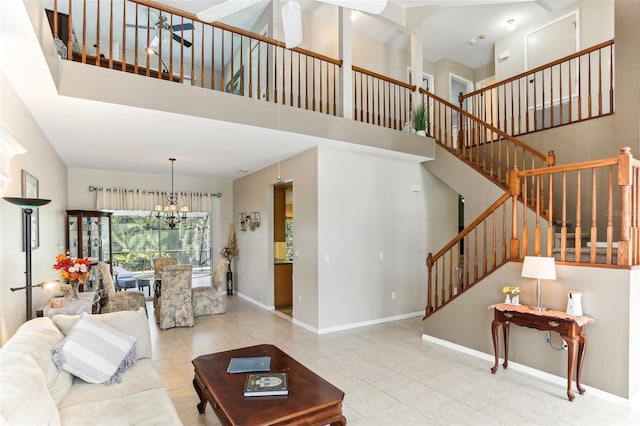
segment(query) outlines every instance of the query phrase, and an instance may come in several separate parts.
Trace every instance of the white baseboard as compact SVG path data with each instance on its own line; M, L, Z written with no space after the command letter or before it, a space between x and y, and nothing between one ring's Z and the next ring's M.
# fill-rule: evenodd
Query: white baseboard
M320 329L318 329L308 324L280 313L272 306L265 305L239 292L235 295L240 297L266 310L272 311L276 315L288 320L292 320L292 323L308 330L316 334L324 334L357 328L389 322L421 316L425 313L421 311L394 316L354 323Z
M262 303L239 292L235 294L235 295L244 299L266 310L271 310L271 311L275 310L275 307L262 304Z
M495 359L494 355L489 354L482 352L454 343L425 334L423 334L422 339L462 353L468 354L477 358L493 363ZM509 363L509 368L561 386L566 387L567 381L566 377L562 377L538 370L510 360ZM637 410L640 409L640 395L631 399L627 399L587 385L581 384L591 394L614 403Z
M405 319L411 318L424 315L423 311L416 312L398 315L394 316L354 323L320 329L318 330L318 334L325 334L340 331L358 328L373 325L389 322Z

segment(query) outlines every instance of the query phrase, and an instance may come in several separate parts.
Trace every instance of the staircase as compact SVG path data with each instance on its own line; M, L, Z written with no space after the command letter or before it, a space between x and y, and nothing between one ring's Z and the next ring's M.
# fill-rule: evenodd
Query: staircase
M572 164L556 166L553 151L543 155L504 131L420 88L423 104L427 105L431 117L428 133L442 147L504 190L505 194L436 254L429 253L426 262L428 270L428 301L425 311L425 318L437 311L510 260L517 260L527 255L553 256L559 262L578 265L604 265L625 268L640 264L640 221L638 217L640 193L640 161L632 158L628 148L621 149L618 157Z

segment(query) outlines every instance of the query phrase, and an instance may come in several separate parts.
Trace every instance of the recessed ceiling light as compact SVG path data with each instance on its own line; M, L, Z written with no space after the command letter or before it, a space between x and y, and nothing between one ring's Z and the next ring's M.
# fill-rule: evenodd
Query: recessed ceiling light
M478 37L478 39L483 40L487 37L483 34L480 34Z
M516 28L516 24L515 19L511 18L512 19L507 20L506 27L507 31L509 32L513 32Z
M471 38L468 42L468 44L473 46L474 45L476 44L477 40L475 38Z

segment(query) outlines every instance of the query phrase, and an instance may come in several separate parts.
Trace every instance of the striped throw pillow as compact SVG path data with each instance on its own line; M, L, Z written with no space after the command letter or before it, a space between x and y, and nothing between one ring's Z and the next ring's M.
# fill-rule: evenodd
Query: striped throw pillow
M87 382L108 384L120 383L122 374L136 361L136 338L115 329L93 318L87 313L83 313L67 337L60 342L52 351L54 364L58 367L65 370Z

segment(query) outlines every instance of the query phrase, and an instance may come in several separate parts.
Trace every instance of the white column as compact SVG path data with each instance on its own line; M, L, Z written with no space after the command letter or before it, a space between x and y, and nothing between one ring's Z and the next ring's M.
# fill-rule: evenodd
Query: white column
M416 95L414 98L414 106L422 99L417 90L418 88L422 87L423 67L423 44L420 35L415 32L412 32L410 37L411 43L411 58L412 80L412 84L416 85Z
M342 61L342 65L339 74L339 84L340 86L338 103L340 106L340 110L339 114L343 117L349 119L353 119L353 100L352 96L353 92L352 65L352 41L351 10L343 7L339 7L339 37L338 41L339 45L339 57Z

